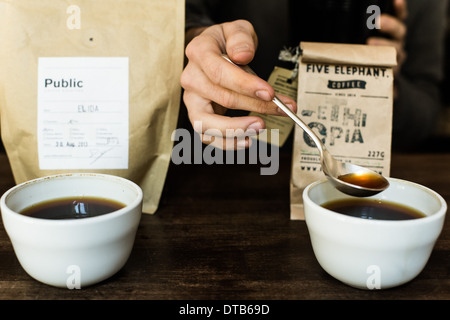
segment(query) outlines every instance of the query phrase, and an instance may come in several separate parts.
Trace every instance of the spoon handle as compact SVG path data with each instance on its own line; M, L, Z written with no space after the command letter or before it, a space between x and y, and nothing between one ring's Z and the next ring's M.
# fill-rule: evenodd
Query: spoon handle
M284 112L298 125L309 135L314 142L321 153L322 154L325 147L324 147L323 143L310 127L304 122L290 109L289 109L276 95L272 101Z
M275 95L272 101L284 112L298 125L307 133L314 142L319 150L322 158L324 152L325 146L321 140L308 125L304 122L290 109ZM221 56L232 64L253 75L258 76L249 66L243 66L235 64L227 55L224 54Z

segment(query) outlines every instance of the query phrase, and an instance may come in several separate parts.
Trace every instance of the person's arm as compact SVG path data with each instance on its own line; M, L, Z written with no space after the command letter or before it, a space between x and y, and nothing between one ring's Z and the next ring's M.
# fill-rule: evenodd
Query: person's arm
M399 74L396 78L398 92L394 107L393 147L397 149L411 149L431 136L435 130L436 123L442 106L440 91L440 84L443 78L443 66L444 43L446 16L446 0L428 0L426 1L411 1L408 24L408 31L405 46L407 56ZM413 2L416 6L412 7Z
M446 0L429 0L425 1L415 0L394 0L394 7L398 16L381 16L381 30L390 36L390 39L376 38L368 39L368 45L393 45L397 50L397 66L394 71L395 80L394 93L393 128L393 149L413 149L433 133L437 117L441 108L440 93L440 85L443 75L443 63L444 37L446 17Z

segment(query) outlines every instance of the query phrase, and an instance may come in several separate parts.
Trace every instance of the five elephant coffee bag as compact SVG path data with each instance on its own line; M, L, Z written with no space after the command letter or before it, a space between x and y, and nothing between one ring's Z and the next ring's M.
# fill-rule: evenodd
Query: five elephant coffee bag
M392 128L393 90L394 81L393 68L396 64L396 53L394 47L342 44L304 42L300 44L302 53L300 59L298 82L298 116L306 122L322 140L328 150L336 159L366 167L380 173L385 176L389 176L390 168ZM320 163L319 153L314 143L299 126L295 126L291 179L291 219L304 219L302 193L306 186L315 181L324 178Z

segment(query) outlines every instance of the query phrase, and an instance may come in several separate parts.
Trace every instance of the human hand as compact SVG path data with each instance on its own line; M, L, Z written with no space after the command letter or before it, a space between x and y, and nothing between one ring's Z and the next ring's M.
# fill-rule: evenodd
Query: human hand
M248 137L257 134L266 127L262 118L253 116L228 117L224 115L227 109L235 109L253 111L264 114L285 115L272 101L275 94L274 90L267 82L256 76L246 72L223 59L222 54L226 53L233 62L239 65L247 65L254 57L257 45L257 37L252 25L248 21L238 20L205 28L189 42L186 48L186 54L188 62L181 76L181 84L184 89L183 98L188 112L189 118L195 130L199 133L203 143L210 144L223 149L240 149L249 147L252 139ZM279 96L281 100L295 111L296 107L295 101L287 97Z
M397 54L397 65L394 69L394 75L397 75L402 65L406 58L406 53L404 49L404 42L407 30L406 26L404 22L407 16L407 9L406 0L393 0L395 16L384 14L380 14L380 27L379 31L389 36L389 38L379 37L371 37L367 39L367 45L386 45L395 47Z

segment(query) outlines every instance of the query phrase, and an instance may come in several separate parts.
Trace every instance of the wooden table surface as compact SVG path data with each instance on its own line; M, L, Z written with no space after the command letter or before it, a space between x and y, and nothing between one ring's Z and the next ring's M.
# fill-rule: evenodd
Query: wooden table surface
M280 170L276 175L264 176L259 174L260 165L171 165L158 211L153 215L143 215L131 256L124 268L111 278L99 284L77 290L54 288L34 280L24 272L16 258L4 228L0 223L0 300L47 299L77 299L226 300L314 300L318 299L349 300L423 300L450 299L450 224L448 214L443 230L426 267L416 279L402 286L386 290L361 290L352 288L332 278L320 267L313 254L305 221L291 221L289 213L289 187L291 156L289 152L280 152ZM392 155L391 176L417 182L437 191L450 203L450 150L447 143L446 150L425 150L415 153L396 153ZM14 184L7 158L3 151L0 155L0 192L4 192Z

